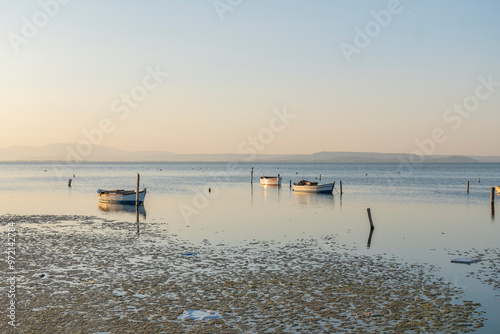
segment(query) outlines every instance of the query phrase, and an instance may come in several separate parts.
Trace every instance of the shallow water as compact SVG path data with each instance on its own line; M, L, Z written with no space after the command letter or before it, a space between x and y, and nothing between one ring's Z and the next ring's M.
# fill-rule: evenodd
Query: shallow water
M134 188L136 172L141 173L141 182L149 191L143 209L139 215L141 228L147 229L149 224L164 226L170 235L194 244L236 246L267 242L275 246L299 240L335 235L340 251L347 251L352 254L396 258L401 262L426 264L438 268L438 275L465 291L465 299L481 303L488 319L484 327L477 333L489 333L500 326L500 320L495 316L500 310L500 289L484 281L494 276L498 283L498 269L487 260L498 258L500 233L499 222L492 215L490 203L490 187L500 184L500 164L437 164L406 167L399 164L293 164L159 163L84 163L68 168L62 164L56 167L51 163L2 163L1 167L0 186L1 214L21 214L88 215L132 223L137 220L134 207L99 208L96 192L98 188ZM321 175L323 182L337 181L333 195L293 193L288 187L289 180L295 182L303 178L313 180ZM283 180L282 188L264 187L258 184L258 175L282 174ZM476 257L485 261L470 265L451 264L450 260L456 257ZM366 209L371 208L375 227L369 248L367 246L370 232ZM250 185L250 169L255 166L254 185ZM75 174L71 189L67 185L67 179ZM470 193L466 193L466 180L470 180ZM344 195L338 194L341 179Z

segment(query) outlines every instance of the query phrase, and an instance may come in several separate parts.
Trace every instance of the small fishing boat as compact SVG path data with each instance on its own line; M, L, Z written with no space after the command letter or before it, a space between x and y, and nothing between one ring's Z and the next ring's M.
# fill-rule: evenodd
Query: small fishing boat
M496 186L496 188L495 186L497 194L500 194L500 186Z
M98 189L97 191L99 199L99 202L109 203L132 204L136 203L136 190L106 190ZM143 189L145 190L139 191L138 204L143 204L145 198L146 192L146 188Z
M261 185L265 185L280 186L281 184L282 179L279 173L278 176L261 176L260 179L260 183Z
M293 183L292 187L293 191L301 192L320 193L331 193L333 190L335 182L326 184L318 184L318 182L311 182L306 180L302 180L297 183Z

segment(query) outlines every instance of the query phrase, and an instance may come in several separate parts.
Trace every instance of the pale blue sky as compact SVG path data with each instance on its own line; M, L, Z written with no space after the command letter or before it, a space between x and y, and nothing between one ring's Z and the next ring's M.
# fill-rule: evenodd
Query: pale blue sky
M409 153L419 148L414 141L430 139L433 129L442 127L447 137L444 142L436 144L435 154L500 155L500 147L495 140L500 122L500 86L454 130L454 122L442 120L446 109L474 94L480 76L500 81L498 58L500 51L500 2L490 1L400 1L401 12L392 16L388 25L372 38L369 45L347 61L339 46L342 42L354 45L355 29L375 20L370 12L387 9L390 1L280 1L244 0L226 13L222 22L211 1L117 1L74 0L61 6L53 18L15 52L9 40L13 33L22 36L23 18L30 20L42 9L37 1L2 1L0 5L0 78L0 103L3 119L0 125L0 147L15 145L41 145L59 142L79 142L86 139L81 131L95 129L103 118L110 118L116 127L103 136L103 144L118 148L136 150L164 150L179 153L237 153L240 145L269 125L274 108L285 108L297 118L264 147L260 153L311 153L321 151L365 151ZM112 113L112 102L142 82L147 70L159 66L170 74L125 120Z

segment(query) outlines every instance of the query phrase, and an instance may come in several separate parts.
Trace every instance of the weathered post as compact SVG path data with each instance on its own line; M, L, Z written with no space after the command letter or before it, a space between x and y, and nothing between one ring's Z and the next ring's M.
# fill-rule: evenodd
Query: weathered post
M342 182L340 179L340 195L344 194L343 193L342 186Z
M136 200L135 205L138 206L139 202L139 189L140 179L140 175L141 174L137 173L137 177L136 194Z
M289 183L290 185L290 190L292 187L292 181L290 179Z
M140 233L139 218L139 208L140 207L136 206L136 230L138 235Z
M467 181L467 193L469 193L469 181Z
M495 195L495 188L493 187L491 187L490 205L491 207L491 220L494 221L495 219L495 207L494 203Z
M253 185L253 177L254 167L252 167L251 170L251 182Z
M371 213L371 209L369 208L367 208L367 212L368 216L371 229L372 230L374 229L374 225L372 219Z
M71 177L68 181L68 187L71 187L72 180Z

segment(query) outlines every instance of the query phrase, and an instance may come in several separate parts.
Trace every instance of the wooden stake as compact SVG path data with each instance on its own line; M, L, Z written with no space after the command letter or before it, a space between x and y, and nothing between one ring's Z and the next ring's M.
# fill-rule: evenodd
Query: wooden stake
M371 213L371 209L369 208L367 208L367 212L369 220L370 226L372 230L374 229L374 225L372 219Z
M139 219L139 208L136 204L136 224L137 234L141 233L140 232Z
M321 173L319 176L319 181L321 181Z
M135 205L138 206L139 202L139 197L140 177L139 173L137 173L137 177L136 194L136 200Z
M68 182L68 187L71 187L72 179L69 179Z
M254 169L252 166L251 171L251 182L253 185L253 175Z
M469 193L469 181L467 181L467 193Z
M290 190L292 187L292 181L290 179L289 183L290 185Z
M495 198L495 187L491 187L491 193L490 200L491 204L494 204Z
M342 186L342 182L340 179L340 195L344 194L343 193Z

